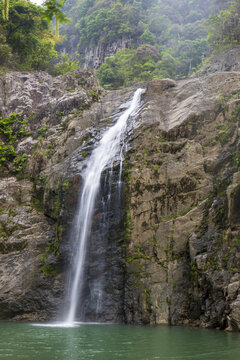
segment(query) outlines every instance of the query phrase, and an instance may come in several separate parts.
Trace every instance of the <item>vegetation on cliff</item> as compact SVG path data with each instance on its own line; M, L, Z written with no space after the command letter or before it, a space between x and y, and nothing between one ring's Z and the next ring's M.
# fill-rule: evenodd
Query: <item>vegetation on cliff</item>
M65 41L60 47L72 52L73 42L80 53L82 62L85 63L85 54L98 46L108 50L114 43L118 51L101 65L97 72L99 78L102 85L108 88L117 88L129 85L137 81L143 81L155 78L177 78L188 75L202 63L203 57L208 55L209 47L207 40L207 26L205 22L211 14L226 6L227 1L192 0L168 1L164 0L138 1L134 0L128 1L122 0L116 1L106 0L102 1L98 0L75 0L66 9L67 14L73 19L72 24L66 26L61 30L74 40L70 42Z
M208 22L210 26L209 33L207 39L215 53L227 49L231 48L236 45L240 44L240 0L235 0L237 1L231 3L229 9L220 11L220 13L210 16Z
M22 171L24 166L27 159L27 155L25 152L21 155L17 155L16 148L16 144L25 137L31 133L26 129L28 121L24 119L22 115L13 112L10 116L4 119L0 118L0 170L3 175L5 171L11 170L15 173Z
M46 70L53 74L64 73L69 70L75 69L85 62L86 54L100 47L108 54L111 47L115 49L109 52L115 55L105 58L104 62L96 72L101 84L108 89L128 86L137 81L144 81L155 78L177 78L186 76L201 65L203 59L210 54L210 47L220 49L234 45L239 42L239 1L234 2L228 10L228 0L204 0L200 2L196 0L148 0L121 0L117 1L107 0L68 0L65 5L63 1L49 0L45 2L43 7L32 4L29 0L11 0L0 4L0 57L1 69L32 70ZM54 36L51 31L49 25L53 18L55 22ZM5 3L9 4L7 21ZM69 52L71 56L67 53L61 54L62 50ZM62 24L70 21L68 17L73 21L68 24ZM59 40L59 24L61 36ZM63 7L66 15L62 12ZM208 27L210 30L207 37Z

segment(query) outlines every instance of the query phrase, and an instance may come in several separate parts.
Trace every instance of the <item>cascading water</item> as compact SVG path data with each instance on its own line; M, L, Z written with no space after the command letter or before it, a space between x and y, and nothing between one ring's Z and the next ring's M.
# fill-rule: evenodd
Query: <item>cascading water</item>
M139 88L134 94L133 98L128 107L113 126L105 132L97 147L93 151L88 161L86 168L82 174L83 182L83 186L78 209L75 221L74 231L72 235L73 244L77 244L75 251L73 263L72 274L73 274L71 284L69 309L65 320L67 324L73 324L76 317L76 312L83 287L84 281L84 266L86 259L87 241L90 235L94 210L95 202L98 192L100 186L101 176L106 167L112 169L114 160L118 157L120 161L120 168L119 183L121 174L124 146L124 136L127 129L128 118L137 114L140 108L141 102L141 96L145 90ZM98 303L101 299L101 289L97 289L99 296Z

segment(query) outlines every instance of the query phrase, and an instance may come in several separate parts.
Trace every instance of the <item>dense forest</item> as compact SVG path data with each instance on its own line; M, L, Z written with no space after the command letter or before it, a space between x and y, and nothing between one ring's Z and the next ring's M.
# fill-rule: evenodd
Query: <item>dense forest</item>
M2 71L8 69L31 70L45 70L55 75L85 65L85 55L94 49L99 48L108 55L109 49L115 48L113 56L106 56L96 72L101 84L107 88L117 88L127 86L137 81L144 81L154 78L164 78L169 77L175 79L189 75L200 66L205 59L214 51L238 44L240 31L239 18L240 9L239 0L230 4L227 0L168 0L121 0L117 1L107 0L67 0L63 7L65 15L60 23L60 38L58 34L58 27L50 26L46 12L46 7L58 2L54 0L46 1L43 7L35 5L27 0L11 0L9 8L9 20L4 19L2 10L0 17L0 66Z
M8 20L4 20L2 10L0 14L0 63L2 72L6 68L22 70L49 70L51 66L51 61L53 57L57 56L57 52L54 49L55 41L53 36L46 21L42 19L43 8L35 5L28 1L22 0L11 0L9 4L9 15Z
M71 9L67 9L67 13L73 20L71 24L65 26L64 30L72 41L64 42L61 46L71 52L73 44L78 50L83 62L85 53L98 46L106 49L115 43L120 42L119 48L115 55L107 58L97 71L101 84L110 88L116 88L129 85L137 81L145 81L152 78L162 78L166 77L177 78L190 74L202 63L203 59L209 55L209 45L207 41L208 25L206 21L212 13L216 13L227 5L228 1L195 0L167 1L163 0L139 1L134 0L128 1L94 0L96 1L78 0ZM123 45L126 49L121 49L121 40Z

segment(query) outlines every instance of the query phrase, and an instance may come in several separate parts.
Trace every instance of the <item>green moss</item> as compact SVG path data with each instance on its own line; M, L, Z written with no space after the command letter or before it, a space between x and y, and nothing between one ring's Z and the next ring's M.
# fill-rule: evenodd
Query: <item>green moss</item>
M2 224L1 226L0 224L0 238L8 238L10 236L9 231L6 224Z
M221 267L218 260L215 255L216 254L211 254L213 255L209 255L207 259L206 266L206 270L210 268L214 270L218 270L222 268Z
M141 245L138 245L135 249L133 254L127 257L126 260L128 263L133 261L136 260L150 260L151 258L151 257L144 254L143 249Z
M30 134L27 130L27 126L28 120L23 119L22 115L16 113L12 113L9 117L5 118L0 118L0 136L2 141L0 143L0 170L3 166L16 173L22 173L23 175L23 170L25 166L27 158L27 154L17 155L16 150L17 143Z
M169 217L162 218L162 221L167 221L179 218L180 217L182 217L189 213L189 212L195 208L196 208L197 205L193 205L181 211L180 213L173 215L167 216Z
M180 254L175 252L172 247L169 247L164 250L166 254L166 261L168 262L180 259L183 256Z
M60 215L61 211L64 207L64 192L67 192L71 190L72 186L72 181L71 179L67 179L62 183L60 179L59 179L57 183L56 189L53 193L55 197L54 200L55 203L54 208L54 217L56 221L55 233L55 237L54 241L46 243L45 253L41 255L42 260L46 260L50 254L53 254L57 259L60 255L59 250L59 246L65 230L65 225L61 223L61 219Z
M86 143L87 142L92 139L91 135L88 135L84 136L82 141L82 145Z
M88 154L88 151L84 150L82 150L81 153L83 158L86 158Z
M0 142L0 169L3 164L6 164L7 161L12 161L16 156L16 152L13 146L14 145L10 145L3 142Z
M107 122L108 125L111 125L113 121L113 118L107 118L106 122Z
M162 138L158 138L158 142L163 143L167 141L166 139Z
M228 141L229 133L223 133L217 137L217 139L221 144L223 147Z
M83 110L81 109L79 109L75 112L80 116L82 116L83 112Z
M10 224L10 219L8 219L8 221L4 223L1 223L0 228L0 238L8 239L15 231L22 230L23 228L24 227L18 224Z
M56 276L59 272L59 270L57 266L52 265L48 264L44 264L40 269L40 272L47 276Z
M40 183L46 186L48 183L47 179L47 175L43 173L43 174L40 175L39 179Z
M89 97L91 97L93 102L98 101L99 99L99 92L95 89L91 90L90 89L87 93Z
M17 212L15 208L11 207L9 207L8 212L8 216L11 217L12 217L16 216Z
M149 242L155 245L157 244L157 240L155 236L152 236L152 237L148 239L148 243Z
M239 171L240 169L240 151L236 145L233 150L233 154L232 159L233 164L237 171Z
M60 178L57 183L57 187L55 201L55 210L56 218L58 218L61 206L61 196L60 198L61 192L61 183Z
M18 173L23 172L24 168L25 170L26 162L28 157L26 153L24 153L24 154L16 156L13 162L14 164L14 168L13 166L14 172Z
M64 192L68 192L72 189L72 185L73 183L72 179L66 179L63 183L62 188Z
M237 104L234 109L234 110L233 114L229 117L230 121L235 122L233 123L237 123L240 119L240 104Z
M146 310L149 315L152 311L151 298L151 290L145 288L144 291L145 296Z
M70 92L72 92L72 93L77 91L78 90L67 87L66 90Z
M37 136L47 137L48 133L49 127L48 125L43 125L42 127L37 130Z
M196 288L198 283L198 278L202 275L202 271L199 269L198 269L196 264L194 263L196 262L190 261L190 278L192 282L195 286Z
M8 143L9 144L13 144L15 141L23 138L30 134L30 132L26 130L27 126L28 120L23 119L23 115L16 113L12 113L9 117L5 118L4 119L0 118L0 133Z
M40 256L41 260L46 260L48 257L52 252L52 244L53 243L49 242L46 244L45 253L41 254Z
M33 183L32 195L31 202L32 207L38 211L43 213L44 211L44 203L43 199L44 195L44 188L41 186L37 186L37 184L35 183Z
M131 235L133 227L132 221L131 217L130 212L131 211L127 210L126 209L125 214L124 226L125 232L125 240L126 242L130 242L131 238Z

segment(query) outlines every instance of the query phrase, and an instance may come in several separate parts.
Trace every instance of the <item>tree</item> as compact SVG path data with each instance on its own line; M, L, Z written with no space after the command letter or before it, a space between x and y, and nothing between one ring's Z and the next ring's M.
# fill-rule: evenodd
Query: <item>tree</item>
M3 8L2 12L3 16L3 20L5 20L5 21L9 20L9 0L3 0Z
M43 5L44 10L43 13L42 18L46 20L49 25L50 23L55 16L55 33L57 40L59 37L59 23L64 23L71 22L71 21L62 11L63 5L64 7L65 0L58 0L60 1L54 0L46 0Z
M54 49L55 42L53 36L49 30L47 22L41 18L42 12L42 8L26 0L11 0L9 6L9 21L3 21L2 11L0 14L0 65L21 70L28 70L37 69L46 70L49 66L52 57L57 55Z
M236 0L230 7L228 10L222 10L219 14L211 16L208 21L209 27L209 31L207 40L213 48L215 50L220 50L231 47L236 44L240 44L240 19L239 21L240 15L240 0Z

